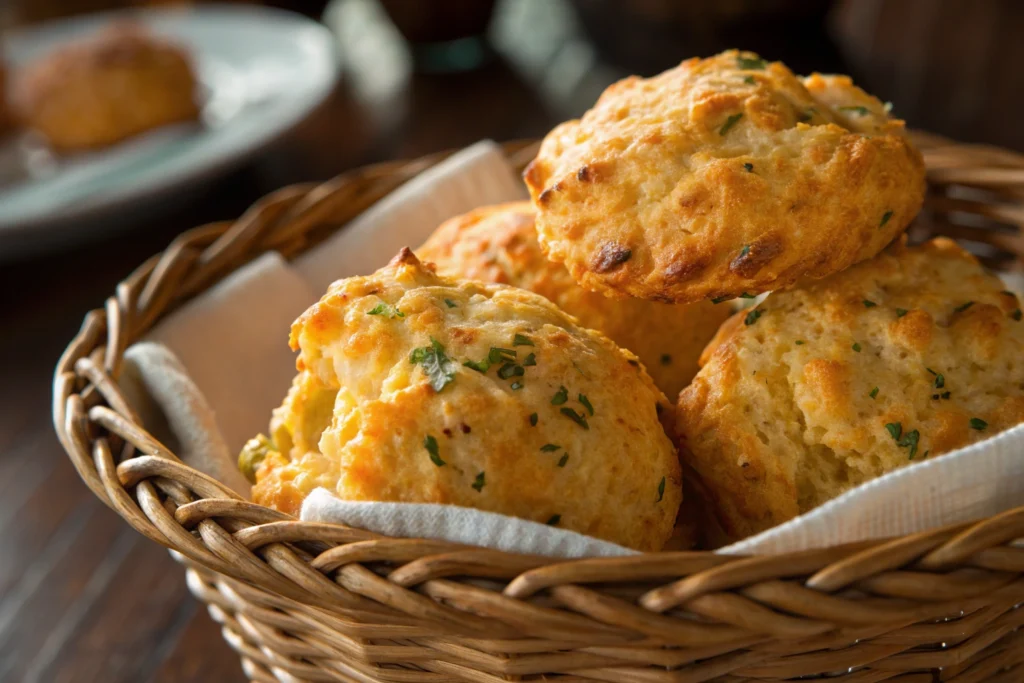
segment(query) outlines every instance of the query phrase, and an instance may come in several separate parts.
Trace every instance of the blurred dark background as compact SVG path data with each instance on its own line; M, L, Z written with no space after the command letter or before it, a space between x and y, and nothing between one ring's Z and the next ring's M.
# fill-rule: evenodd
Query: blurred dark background
M336 37L343 75L332 96L297 129L238 169L147 219L117 225L117 233L29 257L0 258L0 318L0 561L0 679L14 681L243 681L237 659L203 609L188 596L183 571L156 545L136 534L82 485L54 437L49 416L49 385L54 364L88 309L100 307L120 279L182 231L210 221L236 219L256 199L288 183L325 179L356 166L467 145L481 138L505 140L542 137L554 124L583 113L609 83L630 73L650 75L690 57L739 46L788 63L796 72L846 72L914 126L963 140L1024 150L1024 127L1017 122L1024 102L1024 2L1009 0L337 0L277 0L271 3L323 21ZM0 0L0 32L69 15L108 9L179 3L150 0Z

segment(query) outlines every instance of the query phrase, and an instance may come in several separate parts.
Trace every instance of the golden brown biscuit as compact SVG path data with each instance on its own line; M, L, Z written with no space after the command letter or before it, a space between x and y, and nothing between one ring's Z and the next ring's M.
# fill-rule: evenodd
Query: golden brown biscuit
M16 81L13 98L15 108L24 123L44 136L52 147L64 152L105 147L159 126L197 119L199 112L196 97L196 81L189 59L183 50L150 34L143 28L130 23L119 23L88 39L67 45L26 68Z
M596 331L584 329L545 298L518 288L440 278L406 249L392 264L371 276L340 280L292 326L291 345L300 350L297 381L273 423L276 452L262 453L252 497L256 501L294 514L311 489L324 485L343 499L443 503L473 507L552 524L642 550L658 550L670 536L682 496L679 460L659 420L659 406L668 403L636 359ZM252 466L251 456L243 452L242 464Z
M786 521L865 481L902 466L987 438L1024 420L1024 324L1018 300L953 241L940 238L911 249L899 242L873 259L827 279L771 295L756 308L738 314L711 345L706 365L680 397L677 416L682 455L698 472L728 534L738 539Z
M614 300L581 288L562 265L548 260L544 255L537 240L532 207L527 201L481 208L444 222L417 252L421 259L435 263L442 274L516 286L541 294L567 312L577 317L582 325L603 332L619 345L636 353L660 389L674 400L698 370L698 356L719 326L730 314L729 307L703 302L692 305L670 305L633 299Z
M680 303L765 292L790 285L803 277L822 278L876 254L908 225L922 204L925 182L922 158L905 136L903 121L889 119L882 103L852 85L848 78L812 76L802 82L780 62L768 63L751 53L729 51L708 59L693 59L650 79L631 77L610 86L584 118L559 125L547 136L524 176L538 213L538 236L549 257L566 265L575 279L590 289L616 291L651 300Z

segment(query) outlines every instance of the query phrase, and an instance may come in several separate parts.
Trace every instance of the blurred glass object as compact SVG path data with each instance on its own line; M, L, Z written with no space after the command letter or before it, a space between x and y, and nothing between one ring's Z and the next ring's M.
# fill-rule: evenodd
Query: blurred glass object
M426 73L439 73L469 71L480 67L488 61L492 54L485 37L494 10L495 0L432 0L428 3L417 0L379 0L391 21L408 43L415 70Z

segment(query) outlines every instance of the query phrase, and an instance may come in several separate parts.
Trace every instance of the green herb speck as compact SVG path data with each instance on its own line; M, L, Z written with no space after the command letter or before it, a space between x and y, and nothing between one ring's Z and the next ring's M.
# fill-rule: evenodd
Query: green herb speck
M720 128L718 132L720 136L724 136L733 126L743 118L743 113L738 113L729 116L725 122Z
M909 458L911 461L917 453L920 435L918 430L915 429L904 435L897 443L898 447L910 447Z
M656 502L662 502L666 485L666 478L663 476L660 481L657 489L658 495Z
M862 349L861 345L859 343L855 342L852 346L852 350L859 353Z
M877 306L878 305L874 302L866 299L862 302L865 308L872 308Z
M758 56L751 57L737 56L737 65L739 69L748 70L764 70L767 64L766 61Z
M745 325L749 326L754 324L764 313L760 310L756 308L752 310L745 316L744 321Z
M1011 312L1010 315L1011 318L1016 321L1020 321L1024 318L1024 314L1022 314L1022 310L1018 308Z
M553 397L551 400L551 405L561 405L567 402L568 398L568 390L562 385L559 390Z
M879 387L875 386L868 395L873 399L876 398L879 392Z
M739 295L739 298L744 299L750 300L756 298L756 295L744 292Z
M524 367L510 363L505 363L499 370L497 374L502 379L508 379L515 377L523 376L525 372Z
M535 366L536 362L535 353L530 353L524 360L522 364L524 366Z
M405 314L396 307L382 302L366 313L369 315L379 315L386 316L391 319L397 318L404 318Z
M439 392L455 379L456 363L446 356L444 346L431 336L431 346L414 349L410 356L410 363L415 364L420 364L427 375L434 390Z
M723 296L719 297L716 297L711 299L712 303L715 304L719 304L726 301L730 300L732 298L729 296Z
M468 367L481 373L486 373L489 369L490 365L489 361L485 359L485 360L479 362L471 360L464 361L462 366Z
M567 453L562 455L557 464L558 468L564 468L569 458L569 456Z
M585 407L586 407L590 415L593 416L594 414L594 409L592 405L586 395L579 393L578 398L579 402Z
M894 214L891 210L884 213L881 219L879 225L879 229L887 224Z
M438 444L434 436L430 435L427 435L424 440L423 444L428 453L431 460L436 466L440 467L446 465L446 461L442 460L439 454Z
M477 474L472 486L476 491L481 492L486 483L485 480L485 473L486 472L482 471Z
M491 347L489 351L488 358L489 363L496 364L508 362L513 360L516 358L517 352L513 350L497 347Z
M756 81L753 76L749 75L747 75L744 79L744 83L751 85L757 84L756 83Z
M969 422L971 427L976 430L981 431L985 429L989 424L985 421L976 417L972 417Z
M901 423L896 423L888 423L884 426L888 431L894 440L898 441L902 433Z
M838 111L851 111L855 112L859 115L863 116L868 114L869 110L864 106L859 106L856 105L852 106L844 106L838 107Z
M934 386L936 389L940 389L944 387L944 376L941 372L935 375Z
M897 308L896 310L897 318L901 318L905 316L908 312L908 310L907 309Z
M555 514L550 517L546 523L547 525L552 526L559 524L561 518L561 514Z
M448 308L453 308L457 307L457 303L450 299L446 298L445 297L444 301Z
M562 446L555 444L549 443L542 446L540 450L543 452L553 452L559 450Z
M524 385L519 381L515 381L510 384L510 389L514 391L516 391L522 389Z
M803 340L796 340L794 343L795 345L800 346L805 344L806 342Z
M743 246L737 258L737 259L741 259L747 256L751 249L751 245L748 244Z
M534 346L532 340L525 336L518 333L514 335L513 346Z
M562 414L571 419L584 429L589 431L589 425L584 415L583 415L568 407L564 407L559 410Z
M749 163L744 163L744 167L747 172L753 172L753 164L748 162Z
M538 413L534 412L529 417L529 421L531 426L536 426L538 422Z
M954 312L958 313L966 310L971 307L974 303L973 301L969 301L954 309Z

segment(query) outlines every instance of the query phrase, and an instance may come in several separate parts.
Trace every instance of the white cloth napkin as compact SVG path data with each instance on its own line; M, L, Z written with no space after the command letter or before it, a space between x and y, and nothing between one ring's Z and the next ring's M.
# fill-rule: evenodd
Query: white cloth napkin
M244 493L248 490L235 471L235 455L248 438L267 429L270 413L282 400L294 373L294 357L287 347L289 324L337 279L370 272L383 265L403 246L418 247L441 221L479 206L520 199L526 194L497 147L487 141L470 147L402 186L318 248L288 264L275 254L264 255L162 321L143 342L128 349L122 384L148 429L171 445L188 463ZM792 521L719 551L731 553L777 553L916 532L937 526L984 517L1024 504L1024 425L973 446L901 469L866 484ZM452 506L341 501L323 488L307 497L300 515L305 520L340 523L391 536L441 539L521 553L568 557L627 555L635 551L573 532L497 514Z

